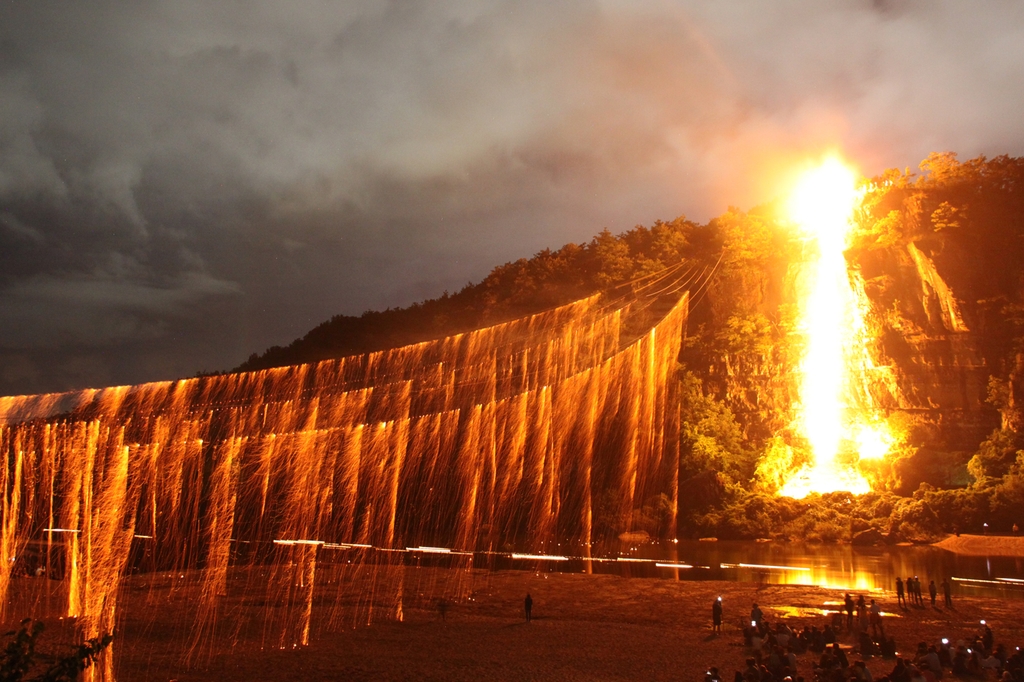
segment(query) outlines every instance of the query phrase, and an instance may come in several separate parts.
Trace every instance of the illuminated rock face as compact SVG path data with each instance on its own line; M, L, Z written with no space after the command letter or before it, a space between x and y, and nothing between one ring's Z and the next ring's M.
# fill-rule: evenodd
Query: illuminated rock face
M998 415L986 401L989 375L998 373L984 349L988 335L976 312L976 303L963 296L943 278L941 264L914 243L855 255L872 307L871 321L877 331L874 352L880 364L890 365L897 385L885 395L881 406L888 412L905 412L916 422L910 441L921 448L904 479L904 492L913 491L921 480L937 485L966 484L964 464L981 440L999 425Z
M687 294L663 295L673 281L657 277L615 300L595 296L540 314L438 341L316 364L77 393L0 399L3 511L0 533L0 604L8 604L13 569L31 559L61 579L61 611L77 618L86 637L114 629L120 584L130 569L188 574L201 584L194 607L193 637L198 641L214 628L219 600L246 567L265 567L241 592L283 608L267 609L266 645L289 646L308 643L319 570L339 563L377 570L404 565L407 547L445 548L464 568L473 566L473 552L506 551L551 552L560 542L587 557L593 533L595 510L625 519L650 496L662 494L677 506L678 418L669 377L674 372L687 315ZM382 597L365 594L366 618ZM401 617L401 600L384 608L391 617Z

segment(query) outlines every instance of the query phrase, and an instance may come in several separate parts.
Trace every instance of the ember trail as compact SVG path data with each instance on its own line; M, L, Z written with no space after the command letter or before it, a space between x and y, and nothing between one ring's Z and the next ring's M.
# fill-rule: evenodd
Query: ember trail
M5 399L0 449L7 462L0 485L5 493L0 545L4 558L32 558L61 581L58 599L36 604L34 614L53 607L76 619L85 637L115 629L119 590L131 569L198 580L191 622L192 649L203 646L225 614L219 608L232 583L243 582L243 600L285 606L263 609L262 645L280 647L305 645L313 634L313 604L320 584L343 582L355 572L375 574L354 610L322 604L318 628L331 629L376 617L402 618L402 587L385 589L406 558L378 550L416 548L449 556L454 568L472 569L475 555L514 546L542 556L559 543L589 557L595 497L609 494L627 515L637 501L659 492L678 505L678 414L669 380L679 354L693 273L678 266L609 292L511 322L431 342L311 365L127 387ZM8 605L15 561L0 562L0 604ZM109 655L103 675L113 674Z
M865 370L874 364L869 354L865 313L868 306L862 288L854 288L844 254L848 247L853 209L860 200L855 173L833 156L804 175L791 198L791 215L808 239L810 255L801 294L800 333L806 338L806 349L801 362L797 427L809 443L813 460L792 476L779 493L799 498L813 492L849 491L855 493L869 492L871 486L857 468L860 461L882 458L894 440L874 406L869 388L864 385Z

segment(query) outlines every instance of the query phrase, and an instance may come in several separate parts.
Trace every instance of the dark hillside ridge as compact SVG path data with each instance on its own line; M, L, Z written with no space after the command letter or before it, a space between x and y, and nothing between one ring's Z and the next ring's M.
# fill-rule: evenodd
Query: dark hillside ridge
M567 244L556 251L544 250L529 259L525 258L496 267L486 278L459 291L402 308L366 312L360 316L335 316L285 347L273 346L261 354L254 354L232 371L249 371L317 361L393 348L461 333L537 313L672 266L701 267L714 263L714 254L720 248L713 229L682 218L668 222L657 222L650 228L639 226L617 237L605 230L587 244Z

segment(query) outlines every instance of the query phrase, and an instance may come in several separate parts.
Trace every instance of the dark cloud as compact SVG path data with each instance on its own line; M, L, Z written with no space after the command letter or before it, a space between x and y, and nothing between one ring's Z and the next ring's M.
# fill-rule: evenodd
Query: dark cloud
M547 2L204 2L63 3L42 0L0 4L0 395L149 380L226 368L273 343L285 343L331 315L406 304L479 279L495 264L589 237L606 225L615 231L684 213L703 221L731 204L749 206L779 191L786 166L803 155L840 147L868 172L914 163L933 150L957 150L961 155L1022 153L1021 109L1024 99L1024 7L1008 0L977 3L924 0L744 2L599 1Z

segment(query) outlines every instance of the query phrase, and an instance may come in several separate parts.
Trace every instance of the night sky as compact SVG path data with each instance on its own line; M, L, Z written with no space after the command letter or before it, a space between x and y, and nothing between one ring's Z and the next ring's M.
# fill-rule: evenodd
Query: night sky
M916 164L931 151L955 150L961 157L1024 154L1024 4L1013 0L739 1L333 2L67 2L0 0L0 396L173 378L235 366L253 352L290 341L331 316L406 305L479 280L494 266L551 247L682 215L704 222L732 205L746 209L779 193L786 169L805 156L839 148L867 174Z

